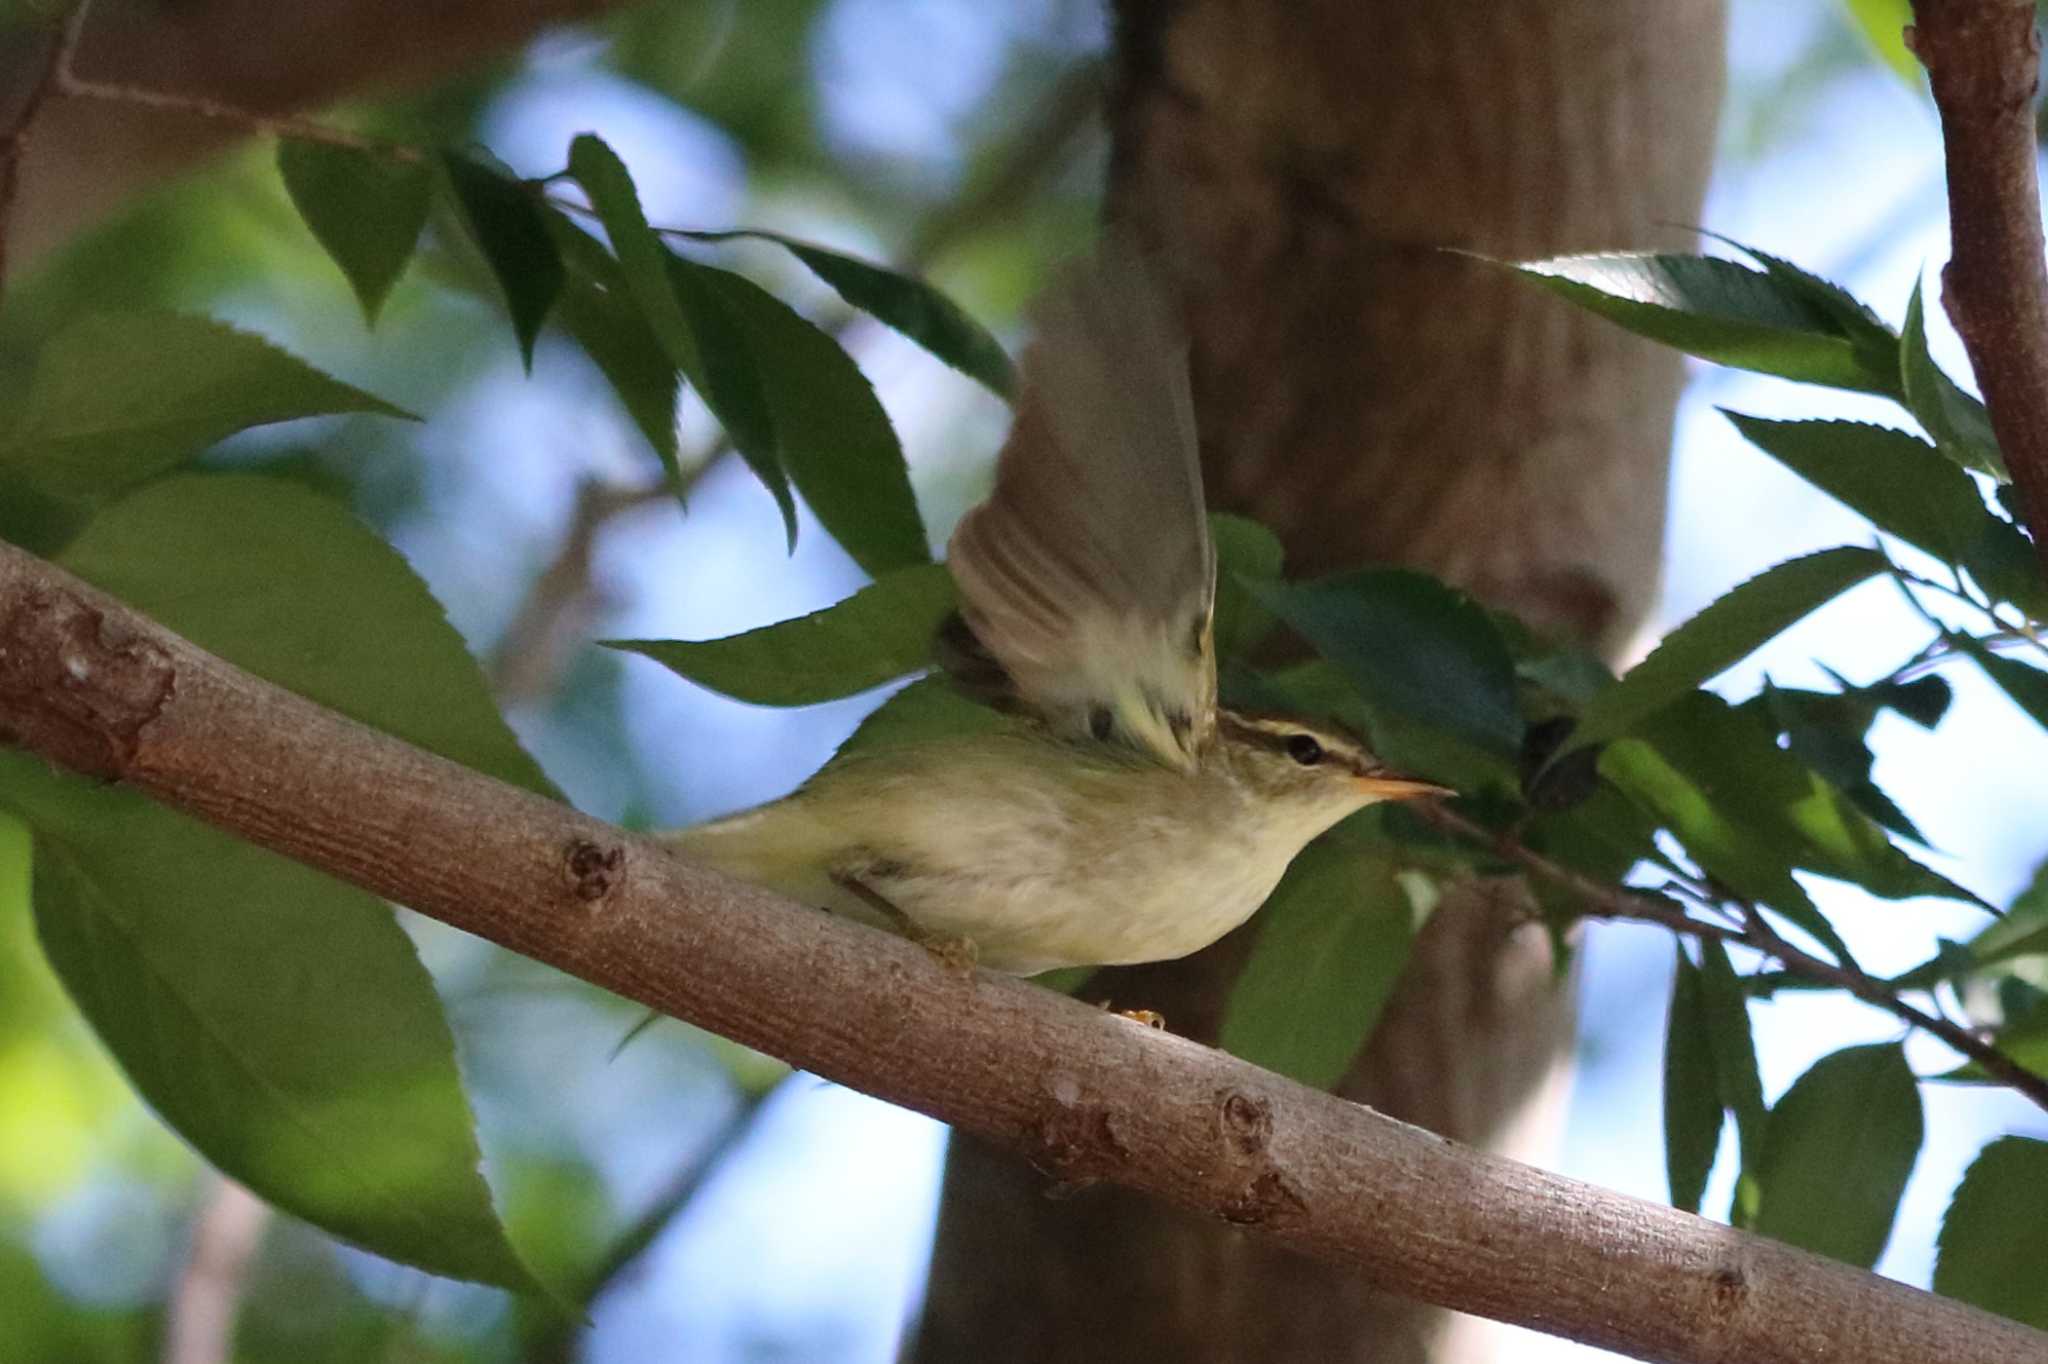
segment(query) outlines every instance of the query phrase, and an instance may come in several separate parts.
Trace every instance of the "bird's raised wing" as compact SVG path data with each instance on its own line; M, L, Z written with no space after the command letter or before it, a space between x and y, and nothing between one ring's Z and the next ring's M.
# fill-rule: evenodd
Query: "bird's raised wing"
M1093 260L1067 268L1033 309L1037 335L1025 354L1017 420L999 457L993 493L963 518L950 543L949 564L958 584L967 639L955 628L956 676L975 689L998 693L1062 731L1124 745L1171 765L1190 769L1215 728L1216 672L1211 629L1216 573L1203 503L1184 337L1155 266L1132 243L1111 235Z

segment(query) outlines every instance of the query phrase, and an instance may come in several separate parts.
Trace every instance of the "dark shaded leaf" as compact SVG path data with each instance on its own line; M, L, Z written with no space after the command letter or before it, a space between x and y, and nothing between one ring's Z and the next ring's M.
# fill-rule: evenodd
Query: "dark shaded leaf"
M565 272L537 194L502 166L478 153L450 153L439 158L455 207L503 292L524 366L531 372L534 343L561 291Z
M783 518L788 547L793 550L798 532L795 505L781 446L781 436L749 327L736 311L718 280L724 273L671 254L664 263L670 285L696 339L695 357L683 371L724 429L731 444L775 500Z
M2048 1142L2008 1135L1986 1145L1965 1174L1945 1216L1939 1236L1934 1291L2048 1331L2048 1277L2041 1269L2048 1261Z
M693 272L717 296L745 340L773 434L773 447L781 467L825 528L871 576L930 560L929 546L895 430L868 381L838 342L750 280L728 272L695 266Z
M1786 378L1890 396L1898 387L1895 355L1880 364L1871 357L1867 340L1796 280L1753 269L1729 260L1693 255L1598 254L1517 263L1510 266L1556 294L1638 334L1708 360Z
M1303 636L1343 672L1375 714L1391 714L1440 731L1513 763L1520 749L1524 725L1516 701L1514 665L1503 640L1485 611L1464 595L1421 573L1377 568L1298 585L1243 580L1253 597Z
M708 641L610 640L605 646L646 655L697 684L753 704L783 706L812 704L858 693L930 666L935 631L956 605L951 576L942 565L924 564L896 570L829 608L734 636Z
M1667 635L1651 654L1608 689L1595 695L1580 717L1569 743L1574 748L1626 734L1639 722L1740 661L1779 633L1852 587L1886 570L1888 560L1875 550L1847 546L1824 550L1779 564L1733 588Z
M1875 1263L1889 1237L1901 1197L1923 1140L1922 1106L1916 1082L1899 1043L1849 1047L1822 1058L1800 1077L1770 1112L1756 1173L1762 1191L1753 1231L1867 1269Z
M1846 421L1774 421L1723 411L1748 440L1885 531L1949 563L1966 567L1993 596L2030 608L2042 602L2043 592L2030 547L2018 529L1990 512L1972 479L1920 438L1893 429Z
M44 951L81 1010L152 1108L221 1170L286 1211L386 1257L440 1274L519 1289L534 1288L493 1212L447 1026L430 979L387 908L372 897L128 792L58 775L21 753L0 753L0 799L35 830L35 910Z
M1701 939L1700 1003L1721 1105L1735 1118L1741 1170L1737 1180L1729 1221L1736 1226L1751 1226L1761 1196L1755 1170L1763 1147L1766 1113L1746 995L1721 943L1713 939Z
M426 164L335 145L287 138L278 142L278 167L286 189L308 228L347 278L360 303L367 323L373 326L388 292L411 259L428 213L433 178Z
M1968 655L1987 676L2037 725L2048 728L2048 672L1997 653L1972 636L1957 633L1946 636L1951 646Z
M1676 966L1668 1013L1663 1074L1663 1113L1668 1181L1672 1206L1697 1214L1718 1146L1723 1122L1724 1106L1714 1065L1714 1049L1701 974L1680 947L1676 952Z
M223 438L249 428L303 417L358 412L405 418L412 414L329 376L257 336L206 318L169 314L112 314L80 318L44 346L11 426L0 438L0 471L61 497L90 501L109 497L175 468Z
M1983 403L1957 386L1935 362L1928 349L1921 284L1917 279L1906 313L1901 352L1901 376L1904 404L1944 455L1962 467L2008 483L2010 479Z
M1317 842L1298 856L1259 914L1257 944L1228 996L1219 1045L1236 1056L1318 1088L1334 1085L1369 1036L1407 959L1419 918L1386 848L1340 834Z
M680 483L676 419L681 373L669 362L656 338L626 292L617 263L590 237L558 214L550 215L550 228L568 267L565 285L558 299L556 317L601 372L633 422L648 441L673 482Z
M749 238L772 242L784 247L851 306L866 312L1007 401L1014 397L1015 379L1012 363L996 338L947 295L921 279L779 233L752 229L718 232L694 232L685 234L697 240L714 241Z
M2048 1079L2048 1009L2036 1008L1999 1031L1991 1040L1999 1051L2022 1068ZM1946 1082L1985 1084L2005 1084L2003 1080L1992 1076L1980 1063L1973 1060L1931 1078ZM2008 950L2002 959L2034 952L2048 952L2048 926L2037 925L2032 940Z
M1214 512L1208 518L1217 558L1217 574L1214 637L1216 657L1226 661L1252 649L1275 624L1270 613L1253 597L1240 579L1273 583L1280 579L1284 555L1280 542L1272 532L1250 519Z

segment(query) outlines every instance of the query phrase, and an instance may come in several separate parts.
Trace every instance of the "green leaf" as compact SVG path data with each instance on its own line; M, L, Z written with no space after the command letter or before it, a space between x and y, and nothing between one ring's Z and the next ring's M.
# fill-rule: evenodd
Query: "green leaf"
M1303 584L1286 584L1241 580L1253 597L1307 639L1323 657L1338 666L1374 712L1388 712L1448 734L1480 750L1512 760L1520 747L1524 725L1516 701L1514 663L1487 611L1462 594L1421 573L1394 569L1373 569Z
M1342 835L1317 841L1297 857L1261 911L1256 943L1226 1002L1219 1044L1233 1055L1320 1089L1335 1085L1370 1034L1407 959L1419 918L1386 848Z
M278 167L288 193L311 232L349 281L360 302L367 323L373 326L388 292L411 259L428 212L431 195L431 172L425 164L329 144L286 138L278 144Z
M565 271L537 193L502 166L478 153L445 153L439 158L457 211L503 291L525 368L531 372L534 343L562 289Z
M1694 255L1598 254L1516 263L1510 267L1556 294L1639 335L1721 364L1801 381L1892 396L1898 387L1895 356L1873 359L1868 336L1800 282L1811 277L1759 271L1728 260Z
M762 288L739 275L699 266L695 269L735 320L749 352L772 430L774 451L789 478L822 525L870 575L931 561L927 537L911 488L901 447L888 417L864 375L837 342Z
M1786 741L1786 750L1842 792L1852 803L1884 828L1925 845L1925 839L1914 824L1873 781L1874 756L1865 737L1880 710L1889 708L1931 729L1946 711L1951 693L1945 680L1930 675L1908 683L1888 683L1862 688L1847 685L1835 693L1779 688L1767 680L1761 693L1740 708L1759 712Z
M1921 65L1906 45L1903 32L1914 22L1910 0L1844 0L1850 16L1879 59L1902 80L1915 89L1919 89Z
M794 550L797 534L796 510L775 419L751 333L717 280L724 273L671 254L665 261L671 287L697 340L695 358L683 368L745 463L774 498L783 518L788 547Z
M1950 633L1946 637L1951 646L1968 655L1994 684L2037 725L2048 729L2048 672L1995 652L1975 637L1959 633Z
M1869 519L1875 526L1949 563L1962 563L1990 515L1976 486L1962 471L1940 458L1930 444L1904 431L1854 422L1827 420L1777 421L1723 411L1747 439L1806 480Z
M101 512L59 558L61 565L203 647L266 679L421 747L541 794L556 797L555 788L522 748L494 707L483 674L436 602L400 556L337 504L285 480L243 474L178 476L146 487Z
M1584 711L1569 743L1573 749L1628 733L1640 721L1734 665L1788 627L1857 584L1886 570L1888 560L1876 550L1845 546L1821 551L1781 563L1735 587L1665 637L1653 652L1612 687L1596 695Z
M35 918L46 955L79 1007L152 1108L219 1168L281 1208L375 1253L440 1274L524 1290L535 1288L494 1214L441 1006L408 938L373 897L125 791L55 774L25 754L0 753L0 801L26 818L35 831Z
M700 340L672 285L669 272L670 253L648 223L629 173L617 155L596 134L582 133L572 140L568 171L581 184L606 231L621 267L624 288L673 365L682 372L695 374L700 368Z
M1713 939L1701 939L1700 1006L1721 1105L1735 1118L1741 1170L1736 1187L1730 1219L1735 1226L1749 1226L1756 1212L1759 1189L1755 1173L1763 1143L1767 1111L1764 1102L1747 999L1721 942Z
M1211 513L1208 519L1217 558L1217 573L1214 639L1216 658L1226 661L1252 649L1273 626L1273 618L1244 585L1245 581L1276 583L1280 578L1285 551L1272 531L1248 519L1224 513Z
M2039 604L2044 596L2030 547L2016 527L1991 513L1972 479L1920 438L1893 429L1845 421L1774 421L1723 411L1747 439L1806 480L1870 520L1875 526L1949 563L1965 567L1995 596L2029 608Z
M2048 1261L2048 1142L2019 1136L2007 1136L1989 1143L1975 1159L1958 1187L1941 1227L1932 1286L1936 1292L2048 1331L2048 1277L2041 1269Z
M944 677L925 677L897 691L867 717L836 753L834 758L857 752L995 732L1030 723L1002 715L965 697ZM1075 968L1088 973L1098 968Z
M1667 1174L1672 1206L1697 1214L1719 1143L1724 1110L1714 1063L1714 1048L1701 973L1679 948L1668 1015L1663 1074L1663 1105Z
M617 264L597 242L558 214L550 215L549 225L569 271L558 301L556 318L595 364L676 485L682 484L675 416L681 373L665 356L660 345L624 289Z
M779 233L753 229L718 232L685 233L696 240L713 241L749 238L773 242L788 250L849 305L866 312L1008 402L1014 396L1015 378L1012 364L999 342L958 304L926 281Z
M941 565L924 564L896 570L827 609L729 637L707 641L605 640L607 647L643 654L693 682L734 698L760 705L789 706L813 704L861 692L929 666L934 634L956 605L951 574Z
M43 348L11 427L0 438L0 469L64 498L103 499L169 471L229 435L253 427L310 416L363 412L403 418L411 414L319 371L259 337L210 319L172 314L93 315L72 323Z
M1621 741L1602 755L1601 772L1659 816L1708 870L1740 894L1770 903L1839 955L1845 948L1789 874L1794 867L1849 881L1885 899L1935 896L1983 904L1976 896L1907 856L1839 791L1778 745L1771 726L1753 711L1732 709L1717 697L1698 692L1661 712L1642 732L1643 743Z
M1933 360L1928 347L1921 283L1916 279L1906 315L1900 361L1904 404L1932 439L1940 452L1958 465L2007 483L2010 479L1983 403L1957 386Z
M1899 1201L1923 1141L1923 1116L1917 1084L1899 1043L1845 1048L1817 1061L1779 1101L1768 1116L1757 1174L1762 1196L1753 1231L1866 1269L1874 1265L1891 1233Z

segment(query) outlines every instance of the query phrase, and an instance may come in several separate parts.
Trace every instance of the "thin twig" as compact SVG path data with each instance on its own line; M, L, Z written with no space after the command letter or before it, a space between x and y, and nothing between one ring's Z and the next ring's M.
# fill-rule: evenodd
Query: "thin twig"
M2042 563L2048 569L2048 275L2040 210L2034 114L2040 52L2033 0L1913 0L1914 26L1907 30L1908 43L1927 69L1942 128L1951 223L1952 257L1943 272L1944 303L1982 387L1991 424L2016 486Z
M1595 918L1652 922L1680 934L1747 946L1775 960L1791 975L1841 990L1924 1031L1979 1064L1989 1074L2048 1111L2048 1078L2034 1073L1968 1029L1920 1009L1897 996L1883 982L1859 970L1817 958L1788 942L1749 901L1734 901L1743 912L1741 929L1700 921L1669 900L1591 878L1549 858L1511 838L1505 838L1436 802L1418 805L1421 816L1438 827L1471 838L1544 879L1575 892Z
M33 127L46 101L57 92L79 43L88 6L83 0L68 13L55 35L50 39L42 69L26 94L4 136L0 136L0 290L4 290L7 277L7 248L8 230L19 186L20 170L30 144Z

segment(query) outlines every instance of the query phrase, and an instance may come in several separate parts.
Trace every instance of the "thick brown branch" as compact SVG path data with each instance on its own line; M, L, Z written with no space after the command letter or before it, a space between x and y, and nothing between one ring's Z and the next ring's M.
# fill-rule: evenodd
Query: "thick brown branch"
M1912 47L1926 67L1941 119L1951 220L1952 253L1944 272L1944 302L1980 382L1994 431L2023 504L2038 552L2048 566L2048 278L2037 180L2034 105L2039 57L2034 0L1913 0Z
M1472 1150L1202 1047L1003 976L950 972L918 947L697 869L650 842L405 745L243 673L25 552L0 544L0 735L80 771L116 779L259 843L615 992L788 1060L791 1064L954 1124L1024 1158L1063 1184L1123 1183L1352 1269L1394 1292L1675 1364L1789 1364L1823 1358L1904 1364L1945 1357L2008 1364L2048 1358L2048 1335L1762 1238Z

